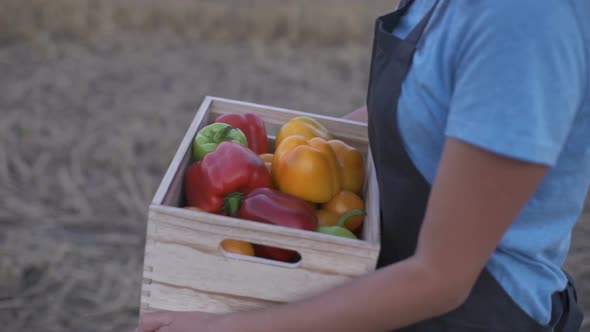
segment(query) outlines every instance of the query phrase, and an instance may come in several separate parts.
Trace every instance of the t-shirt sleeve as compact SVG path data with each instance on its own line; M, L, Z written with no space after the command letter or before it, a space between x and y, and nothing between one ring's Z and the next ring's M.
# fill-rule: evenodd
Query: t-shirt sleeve
M496 1L477 1L483 5L471 5L469 10L474 17L465 28L465 38L459 43L454 64L454 86L446 129L446 135L512 158L549 165L555 164L567 138L575 116L581 104L586 80L583 75L585 63L583 43L580 30L568 5L558 4L549 6L536 3L537 0L519 2L500 0Z

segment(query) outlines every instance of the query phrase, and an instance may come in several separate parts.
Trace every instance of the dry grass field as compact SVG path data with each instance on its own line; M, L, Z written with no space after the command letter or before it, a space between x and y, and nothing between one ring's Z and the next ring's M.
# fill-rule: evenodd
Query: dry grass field
M147 206L203 96L213 95L332 115L343 115L364 103L373 17L396 6L394 0L192 0L0 0L0 324L2 332L107 331L131 331L137 319ZM590 315L590 218L586 215L575 231L572 251L566 266L578 280L583 304Z

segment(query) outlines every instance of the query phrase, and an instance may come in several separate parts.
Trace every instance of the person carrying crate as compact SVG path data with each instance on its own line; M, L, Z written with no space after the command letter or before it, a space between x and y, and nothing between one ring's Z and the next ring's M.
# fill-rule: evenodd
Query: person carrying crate
M396 11L379 18L376 23L367 106L347 116L353 120L368 121L370 143L380 188L382 236L378 271L309 299L263 310L222 315L162 312L142 316L137 332L234 331L352 331L567 331L579 331L583 318L573 281L561 268L568 253L572 230L581 212L590 177L590 2L585 0L554 1L542 0L422 0L403 2Z

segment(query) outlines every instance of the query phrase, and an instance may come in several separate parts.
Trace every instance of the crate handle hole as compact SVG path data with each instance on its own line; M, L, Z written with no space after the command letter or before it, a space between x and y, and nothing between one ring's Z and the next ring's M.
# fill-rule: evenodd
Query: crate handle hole
M296 251L259 244L233 239L225 239L220 242L219 248L223 255L226 257L239 260L249 261L285 267L292 268L296 268L300 266L301 260L301 255Z

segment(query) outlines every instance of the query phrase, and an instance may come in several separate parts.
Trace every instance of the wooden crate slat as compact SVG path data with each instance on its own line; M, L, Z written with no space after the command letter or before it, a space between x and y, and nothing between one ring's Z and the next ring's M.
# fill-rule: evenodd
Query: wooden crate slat
M145 277L152 280L152 284L157 283L171 284L182 288L224 294L230 294L244 297L281 302L285 302L298 299L318 292L329 287L338 285L355 277L338 274L325 274L319 271L304 269L302 265L296 268L279 267L268 264L250 262L228 258L210 251L174 243L167 243L157 242L155 251L148 260L154 268L152 272L145 272Z
M226 313L258 309L278 304L278 302L266 301L253 298L248 298L225 294L219 294L203 291L199 291L162 284L156 283L151 285L149 296L142 296L142 302L146 304L141 307L141 313L147 313L160 310L189 311L195 311L215 313Z
M370 150L368 153L367 171L367 175L365 181L365 210L367 214L363 228L363 235L365 241L378 245L380 242L380 216L379 191L375 171L374 164ZM379 249L376 250L378 253Z
M221 241L225 239L234 239L266 245L275 246L298 251L303 255L303 265L313 264L317 259L313 257L320 251L323 255L335 255L347 257L350 274L361 273L372 267L367 267L366 260L373 258L378 245L365 241L347 239L319 233L271 225L182 209L178 209L166 207L154 207L150 213L150 220L156 221L154 227L150 227L147 238L157 242L176 242L183 244L199 242L199 244L208 246L209 250L217 250ZM309 266L318 269L329 269L323 261L319 261L316 266ZM343 267L333 267L333 269L342 271ZM357 259L359 264L355 266L354 264Z

